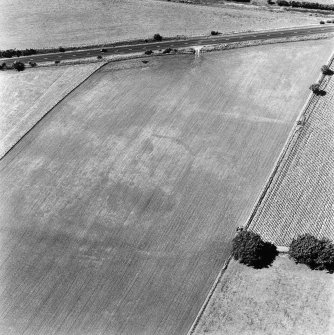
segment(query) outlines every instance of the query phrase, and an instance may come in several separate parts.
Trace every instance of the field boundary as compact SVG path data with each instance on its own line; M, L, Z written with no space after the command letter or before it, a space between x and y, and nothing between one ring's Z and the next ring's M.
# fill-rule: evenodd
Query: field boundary
M127 39L123 40L107 41L96 44L86 44L75 46L73 45L65 46L66 51L81 51L89 49L97 50L103 47L131 46L140 44L145 45L148 43L159 43L159 41L155 41L151 36L134 39ZM319 27L318 22L313 24L292 26L290 27L283 27L268 29L244 30L240 31L236 31L228 32L227 34L221 33L221 36L232 37L237 34L249 34L265 32L273 32L277 31L286 30L306 28L312 28ZM170 41L170 42L182 40L187 41L194 39L202 38L206 38L209 40L213 37L208 33L204 34L194 35L186 35L180 34L176 35L164 36L163 41ZM44 48L36 48L37 54L35 55L51 55L55 53L59 53L59 47L48 47ZM7 60L8 62L12 58L0 58L1 62Z
M284 167L287 161L285 158L289 156L293 149L295 144L298 140L300 127L295 123L288 136L288 138L283 147L274 165L274 167L267 180L264 187L260 193L260 195L253 208L250 215L243 228L247 230L250 226L261 205L266 197L271 185L275 183L279 177L280 172ZM193 335L208 305L230 262L232 258L231 254L217 276L215 281L210 290L201 308L187 334L188 335ZM296 120L297 122L304 119L307 114L307 110L311 107L311 103L318 100L320 98L312 93L310 93ZM285 255L289 249L285 246L277 246L278 252ZM316 80L322 85L326 75L320 74ZM327 63L330 67L334 62L334 53L328 59Z
M334 33L323 33L321 34L317 34L311 35L287 37L265 40L257 40L238 42L230 42L219 44L207 44L201 46L201 53L220 51L242 48L259 46L263 45L283 43L287 43L300 42L308 40L316 40L334 38ZM55 67L72 65L105 62L114 62L132 59L148 58L162 56L171 56L177 54L185 54L194 53L194 49L195 45L192 46L180 47L177 53L164 54L163 51L157 52L151 55L146 55L141 52L137 52L121 55L112 55L106 56L101 59L97 59L96 57L90 57L78 59L63 60L58 65L51 61L39 63L37 68L46 67Z
M62 97L53 104L51 108L47 108L44 113L42 113L40 117L30 126L29 127L23 134L19 136L20 137L7 147L5 146L0 152L0 161L22 140L30 131L34 129L35 126L56 107L57 106L75 90L82 84L86 81L94 74L99 70L105 65L108 63L106 61L99 66L95 69L87 76L81 81L73 87L71 87L69 91ZM34 108L35 104L29 108Z
M208 305L211 299L227 268L232 258L231 254L225 262L209 292L201 308L187 334L187 335L191 335L195 333L196 328Z
M301 130L303 126L295 125L292 129L275 165L275 166L266 183L257 202L256 203L245 225L246 230L250 227L255 216L259 215L259 211L261 211L261 206L267 197L269 192L274 188L279 178L282 171L288 162L288 158L294 149L299 137L300 133L299 131ZM310 115L313 111L314 106L320 98L320 97L311 92L298 117L296 121L300 121L303 123L308 119ZM326 77L326 76L321 73L318 77L316 81L318 83L322 86ZM327 65L331 67L334 62L334 53L328 58Z

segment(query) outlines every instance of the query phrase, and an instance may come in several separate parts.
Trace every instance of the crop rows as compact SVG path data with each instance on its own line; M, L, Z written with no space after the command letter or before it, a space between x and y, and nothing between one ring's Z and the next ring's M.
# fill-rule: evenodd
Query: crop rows
M334 150L333 134L334 130L334 79L326 76L322 84L322 89L326 92L325 96L314 96L305 112L305 125L296 132L297 137L289 153L285 159L276 179L250 225L250 229L256 231L266 239L280 245L288 245L295 236L305 233L310 233L318 237L324 237L334 240L334 162L333 158Z
M314 77L323 61L328 58L328 40L248 48L247 52L236 50L202 55L196 58L192 55L179 55L151 58L147 65L137 59L121 62L112 62L99 70L63 100L26 135L0 163L0 200L2 215L0 227L0 286L2 291L0 295L0 333L33 335L58 334L66 335L99 334L186 334L194 320L230 252L230 242L237 226L247 218L308 93L302 86Z

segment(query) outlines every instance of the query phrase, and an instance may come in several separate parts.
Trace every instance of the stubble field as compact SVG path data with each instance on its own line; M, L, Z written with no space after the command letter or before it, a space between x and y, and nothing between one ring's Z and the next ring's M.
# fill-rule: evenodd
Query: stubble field
M244 223L265 181L308 94L307 88L317 75L319 67L328 58L330 39L258 47L204 55L199 58L189 55L152 58L145 66L140 60L115 63L104 67L73 92L39 123L0 163L1 247L0 285L1 289L0 332L10 335L69 334L186 334L229 253L231 240L237 226Z
M314 271L301 264L296 264L286 256L278 256L271 267L262 269L254 269L241 264L235 261L231 261L209 304L200 321L194 335L248 335L252 334L261 335L332 335L334 331L334 275L321 271Z
M50 0L2 0L0 15L0 49L17 48L71 46L102 43L123 40L143 38L151 38L156 32L165 36L188 35L204 35L209 34L211 30L218 30L224 33L238 31L243 31L304 25L319 23L319 18L309 16L303 13L271 12L266 10L238 8L221 8L206 6L190 5L152 0Z

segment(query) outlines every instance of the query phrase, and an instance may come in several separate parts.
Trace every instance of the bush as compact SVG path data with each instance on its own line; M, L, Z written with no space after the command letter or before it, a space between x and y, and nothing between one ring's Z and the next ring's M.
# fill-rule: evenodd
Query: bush
M37 65L37 63L35 62L30 61L29 64L31 67L36 67Z
M312 84L309 88L313 93L318 94L320 91L320 84L316 83L317 84Z
M98 54L97 59L102 59L102 57L103 56L99 55Z
M277 255L277 251L276 246L268 242L264 242L260 236L260 235L250 231L240 231L234 238L232 242L232 254L233 258L240 261L241 263L258 268L266 267L271 264Z
M163 53L166 54L172 52L172 49L170 48L168 48L164 50Z
M20 72L21 70L22 72L25 68L25 64L21 62L17 61L16 60L13 64L13 68Z
M160 34L155 34L153 37L154 41L162 41L163 38L162 37Z
M277 5L282 6L290 6L290 3L288 1L282 0L277 0Z
M144 54L149 55L150 55L154 52L151 50L146 50L144 53Z
M37 53L37 50L33 49L24 49L26 50L22 50L22 54L23 56L27 56L32 55Z
M325 21L320 21L320 24L325 24Z
M296 263L300 263L308 265L312 269L324 270L328 270L332 272L334 269L334 245L327 239L319 239L309 234L300 235L293 240L290 246L289 253L290 257L294 259Z
M211 34L212 36L219 35L219 32L217 31L211 31Z
M55 60L54 62L55 64L59 64L60 62L60 60Z
M59 52L65 52L65 49L64 48L60 46L58 49Z
M324 64L321 68L321 72L325 75L329 75L333 74L333 72L330 68L329 66L325 65Z

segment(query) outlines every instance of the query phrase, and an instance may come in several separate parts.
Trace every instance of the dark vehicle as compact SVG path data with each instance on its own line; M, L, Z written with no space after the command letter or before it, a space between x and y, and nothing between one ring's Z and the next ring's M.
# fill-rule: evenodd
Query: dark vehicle
M104 52L102 53L107 52L107 49L103 48L99 51L102 52Z

